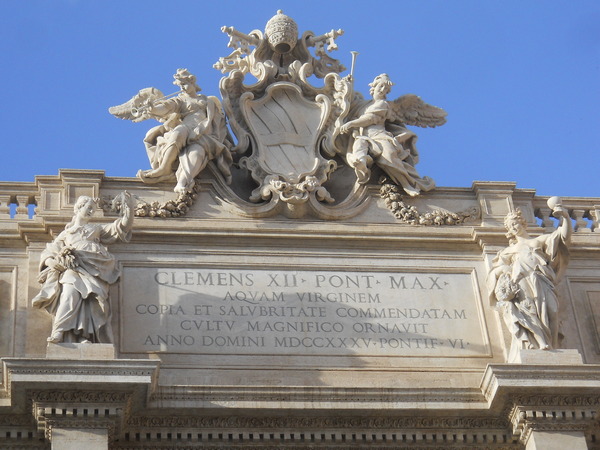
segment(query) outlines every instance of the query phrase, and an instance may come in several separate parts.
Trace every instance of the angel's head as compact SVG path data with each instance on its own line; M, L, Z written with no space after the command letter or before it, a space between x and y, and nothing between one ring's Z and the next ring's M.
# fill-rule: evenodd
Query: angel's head
M373 98L377 100L381 99L385 99L388 93L390 92L393 85L388 75L384 73L379 75L369 84L370 88L370 94Z
M184 69L180 68L173 76L175 80L173 84L180 86L181 90L191 95L192 95L202 90L196 83L196 77L187 70L189 69Z

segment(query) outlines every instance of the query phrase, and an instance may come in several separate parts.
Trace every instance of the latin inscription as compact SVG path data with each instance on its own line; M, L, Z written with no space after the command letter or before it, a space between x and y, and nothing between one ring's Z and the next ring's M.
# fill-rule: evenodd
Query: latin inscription
M136 283L123 283L123 352L154 352L159 351L204 354L265 354L395 356L476 356L484 346L476 299L469 274L399 273L355 273L318 271L218 270L149 269L125 268L124 277L135 279Z

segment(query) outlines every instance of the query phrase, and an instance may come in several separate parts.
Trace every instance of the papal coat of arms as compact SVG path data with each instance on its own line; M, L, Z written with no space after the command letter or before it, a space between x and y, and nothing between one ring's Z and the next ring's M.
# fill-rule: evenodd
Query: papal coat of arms
M393 84L387 74L378 75L370 85L371 101L354 90L352 73L356 55L354 51L350 75L340 76L346 68L328 54L337 48L335 39L344 33L337 29L319 36L309 31L299 36L296 23L280 11L267 23L264 33L258 30L245 34L231 27L221 28L230 38L231 54L222 58L213 66L224 74L220 84L221 99L200 95L195 76L180 68L174 76L180 91L166 97L156 88L143 89L127 103L109 109L111 113L120 118L138 121L154 118L161 123L149 131L144 141L152 169L138 172L138 176L145 184L172 180L181 199L191 192L198 176L211 161L224 185L232 182L237 171L246 171L256 185L245 196L238 191L233 196L241 214L262 217L281 213L291 217L301 217L307 214L326 219L349 217L358 213L367 199L365 186L372 182L373 168L383 174L405 194L415 196L434 188L434 180L419 175L415 167L419 156L415 145L416 135L405 126L434 127L445 123L446 111L424 102L416 95L406 95L389 102L387 98ZM330 191L336 180L336 169L344 165L352 169L355 177L354 188L343 198L334 198ZM324 80L320 88L310 83L310 77ZM255 77L254 83L246 84L248 77Z

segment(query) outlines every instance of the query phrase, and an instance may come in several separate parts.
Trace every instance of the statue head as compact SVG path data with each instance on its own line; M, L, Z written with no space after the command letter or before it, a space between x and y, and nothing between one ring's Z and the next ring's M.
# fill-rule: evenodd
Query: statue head
M298 29L297 25L293 19L283 14L282 10L278 10L276 15L271 18L267 23L265 29L265 36L271 49L276 53L285 54L291 52L294 48L298 40Z
M384 73L379 75L374 79L372 83L369 84L370 88L370 96L374 96L377 90L381 91L385 95L391 91L391 87L394 85L387 74Z
M179 68L173 76L175 81L172 83L183 88L184 85L192 86L195 92L201 91L201 89L196 83L196 77L188 71L188 69L183 68Z
M509 212L505 218L504 223L507 232L506 236L512 241L516 236L521 235L526 232L527 222L523 216L520 208L517 208L515 211Z
M75 203L74 207L74 211L75 215L85 218L89 218L93 214L96 209L97 205L97 200L91 197L87 196L80 196Z

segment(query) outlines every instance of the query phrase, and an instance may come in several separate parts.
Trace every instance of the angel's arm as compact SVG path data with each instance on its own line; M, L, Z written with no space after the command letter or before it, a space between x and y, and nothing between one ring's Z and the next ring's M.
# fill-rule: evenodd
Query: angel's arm
M177 111L178 107L178 102L174 99L170 99L165 101L154 103L149 103L147 107L148 113L154 116L161 118L166 118L170 115Z
M351 128L364 127L370 126L380 122L381 118L377 114L371 113L366 113L355 119L350 121L345 124L341 126L341 132L344 133L348 132Z
M164 98L164 97L161 91L155 88L145 88L140 91L128 101L120 105L114 106L109 108L109 113L120 119L127 120L131 120L135 122L140 122L151 117L148 112L148 107L158 100Z

